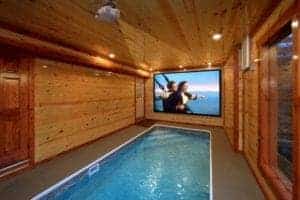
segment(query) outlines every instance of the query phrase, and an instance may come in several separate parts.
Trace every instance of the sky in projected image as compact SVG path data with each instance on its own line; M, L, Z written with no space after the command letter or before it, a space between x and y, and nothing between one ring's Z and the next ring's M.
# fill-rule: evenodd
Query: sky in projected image
M190 108L190 112L185 114L192 114L207 115L220 116L220 103L221 105L220 98L220 70L212 70L210 71L184 72L176 73L166 73L164 74L169 81L174 81L178 84L183 81L187 81L188 85L188 92L195 96L199 97L194 100L189 100L186 106ZM155 86L155 99L154 110L160 112L165 112L163 105L163 101L161 97L163 90L159 87L158 82L166 88L167 81L165 77L161 74L156 74L153 78L157 81L154 82Z
M193 92L194 91L206 91L217 92L220 90L219 83L219 71L203 71L201 72L196 72L176 73L167 73L165 74L169 79L177 82L178 83L182 81L188 81L189 85L189 91ZM158 81L165 84L167 82L161 74L155 76ZM157 89L159 93L159 88L157 88Z

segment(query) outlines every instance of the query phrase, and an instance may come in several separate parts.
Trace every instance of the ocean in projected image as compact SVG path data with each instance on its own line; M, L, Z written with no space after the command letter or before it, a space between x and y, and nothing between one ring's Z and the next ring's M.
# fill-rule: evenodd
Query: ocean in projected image
M182 103L185 108L185 111L178 111L178 113L193 114L204 115L219 116L221 113L221 106L220 97L221 93L220 78L220 70L213 70L209 71L185 72L157 74L154 77L154 85L155 83L154 92L154 111L159 112L168 112L177 113L177 108L171 109L165 109L167 103L171 104L169 107L181 105ZM179 86L185 81L185 91L178 91L183 89ZM175 90L170 88L172 83Z
M207 98L203 99L200 99L193 101L188 102L187 104L189 107L192 113L191 114L213 115L219 115L220 106L219 103L220 97L218 92L203 92L200 91L196 92L191 93L195 95L197 95L196 94L205 96ZM155 103L155 107L157 111L159 111L163 112L163 104L162 100L156 100Z

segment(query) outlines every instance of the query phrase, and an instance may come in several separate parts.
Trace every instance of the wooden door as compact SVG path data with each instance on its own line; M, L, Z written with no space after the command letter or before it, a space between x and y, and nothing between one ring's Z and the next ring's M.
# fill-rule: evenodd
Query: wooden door
M29 87L29 64L28 59L23 56L15 55L17 51L1 50L0 59L0 177L22 168L28 166L30 162L30 131L29 122L30 118L29 105L30 92Z

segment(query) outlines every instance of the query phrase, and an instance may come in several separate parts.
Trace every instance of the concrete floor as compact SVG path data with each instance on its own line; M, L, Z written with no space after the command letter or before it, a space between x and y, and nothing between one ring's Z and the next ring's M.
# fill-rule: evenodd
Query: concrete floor
M24 173L0 182L0 200L16 200L29 199L36 194L49 187L65 177L69 175L98 158L136 135L146 129L151 123L141 123L141 125L135 125L103 138L91 144L57 157L54 159L39 165L32 170L29 170ZM166 124L184 127L199 128L204 128L212 131L212 144L213 174L213 197L217 200L256 200L265 199L249 169L247 164L242 155L234 153L230 146L226 137L222 129L180 124L168 123L163 123Z

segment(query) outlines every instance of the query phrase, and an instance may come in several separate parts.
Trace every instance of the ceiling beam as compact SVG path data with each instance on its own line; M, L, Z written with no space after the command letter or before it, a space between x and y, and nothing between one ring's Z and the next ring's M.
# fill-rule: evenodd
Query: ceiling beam
M21 48L34 54L38 56L49 58L82 65L86 65L92 67L101 69L115 72L122 73L144 77L149 77L150 73L146 70L137 68L134 66L125 65L111 60L103 57L94 56L89 54L56 44L46 41L35 38L11 31L6 29L0 28L0 43L3 44L16 47Z

